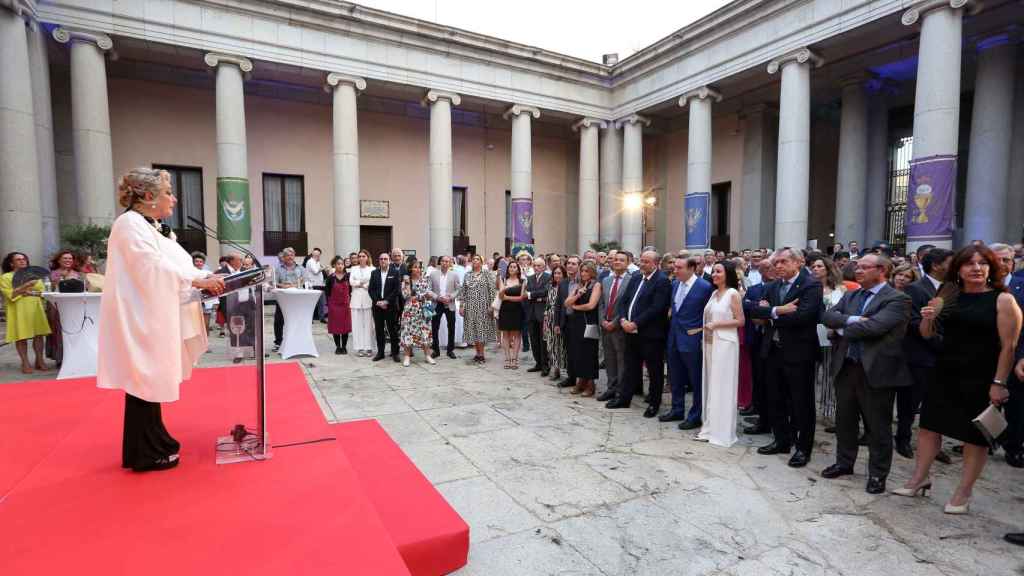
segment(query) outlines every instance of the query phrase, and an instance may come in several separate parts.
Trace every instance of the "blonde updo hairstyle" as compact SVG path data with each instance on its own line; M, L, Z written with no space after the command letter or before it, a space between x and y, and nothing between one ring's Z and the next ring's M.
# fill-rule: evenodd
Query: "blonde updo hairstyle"
M131 208L140 203L153 202L159 194L163 182L171 180L168 171L143 167L139 167L131 170L119 179L118 186L118 202L124 208Z

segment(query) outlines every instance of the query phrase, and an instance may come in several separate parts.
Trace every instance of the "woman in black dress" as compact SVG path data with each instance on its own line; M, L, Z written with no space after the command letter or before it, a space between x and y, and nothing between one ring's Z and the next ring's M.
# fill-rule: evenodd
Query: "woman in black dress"
M512 260L508 265L505 279L500 281L499 294L501 301L498 319L498 326L501 336L501 345L505 355L505 369L518 369L519 348L521 340L521 331L524 317L522 304L523 296L523 284L520 266Z
M588 259L580 267L580 281L576 288L566 299L565 305L574 311L568 318L568 324L570 335L567 345L575 347L570 356L573 366L569 371L576 376L577 382L571 393L589 397L595 394L595 381L599 376L598 344L600 336L597 307L601 297L601 284L596 281L597 275L596 264ZM588 325L593 325L591 338L586 335Z
M915 471L904 487L893 491L896 495L915 496L931 488L930 467L941 447L942 437L947 436L964 442L964 460L960 483L944 510L947 514L965 514L974 484L984 468L988 454L988 442L971 421L990 405L1000 405L1009 398L1005 383L1013 362L1015 346L1021 325L1021 313L1012 295L1005 291L1002 271L992 251L984 245L973 245L964 248L957 253L938 296L921 309L920 335L929 339L941 334L942 345L934 380L926 391L921 410Z

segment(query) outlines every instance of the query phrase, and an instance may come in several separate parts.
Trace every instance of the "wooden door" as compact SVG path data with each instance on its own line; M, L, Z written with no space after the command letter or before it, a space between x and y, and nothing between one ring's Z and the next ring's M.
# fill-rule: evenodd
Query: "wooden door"
M371 260L374 266L380 254L391 251L392 243L392 226L367 226L365 225L360 227L360 245L362 249L366 249L371 255Z

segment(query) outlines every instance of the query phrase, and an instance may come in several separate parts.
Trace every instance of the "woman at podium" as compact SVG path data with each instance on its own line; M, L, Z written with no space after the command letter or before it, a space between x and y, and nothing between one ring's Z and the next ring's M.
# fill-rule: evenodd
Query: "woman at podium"
M137 167L124 175L118 184L118 201L127 210L114 221L109 239L106 282L101 301L98 344L97 387L126 391L122 455L122 466L137 471L168 469L178 465L180 444L165 430L161 415L161 403L178 400L180 383L189 377L193 366L207 348L207 335L197 290L206 290L217 295L223 291L223 280L193 266L191 256L176 242L173 233L159 221L172 215L176 203L167 171Z

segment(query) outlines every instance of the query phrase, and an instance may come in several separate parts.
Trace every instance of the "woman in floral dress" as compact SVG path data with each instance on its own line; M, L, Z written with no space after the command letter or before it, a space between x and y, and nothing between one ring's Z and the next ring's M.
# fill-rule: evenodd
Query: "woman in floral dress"
M422 272L422 261L415 260L409 266L409 275L402 280L402 294L404 301L404 306L401 317L400 341L405 353L403 364L406 368L410 365L413 347L418 347L422 349L428 363L433 365L437 362L432 358L430 348L432 341L430 322L427 316L427 309L431 307L433 297L429 290L429 284Z
M559 330L554 307L557 300L559 287L566 275L564 267L559 264L552 269L552 277L545 306L543 325L543 334L550 359L550 364L552 372L551 379L556 382L561 379L561 370L566 367L565 341Z
M460 305L460 313L464 319L464 340L474 346L476 354L471 362L481 364L485 362L484 351L485 344L495 340L495 323L492 313L491 304L497 292L495 277L488 271L483 269L483 258L479 255L474 255L472 259L472 268L465 276L457 298Z

